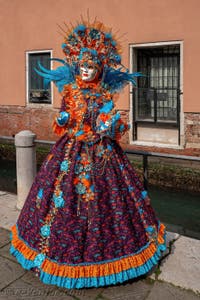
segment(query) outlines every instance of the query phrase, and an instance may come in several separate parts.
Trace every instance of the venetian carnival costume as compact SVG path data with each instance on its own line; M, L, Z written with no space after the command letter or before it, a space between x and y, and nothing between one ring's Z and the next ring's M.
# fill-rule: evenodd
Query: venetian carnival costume
M135 83L134 78L140 74L136 73L132 74L122 69L119 44L110 31L103 24L96 21L89 23L84 21L66 32L65 41L62 46L66 60L55 59L64 65L54 70L48 70L39 64L40 68L37 72L44 78L46 84L53 80L62 95L62 103L59 115L54 118L53 125L54 132L61 136L51 150L41 167L35 179L16 223L11 227L11 243L10 252L25 269L34 271L43 283L55 285L66 288L73 288L96 287L119 283L147 273L158 263L162 253L166 248L165 233L165 226L157 218L154 211L149 202L147 193L127 157L119 145L119 139L129 128L115 108L116 94L129 82ZM90 80L86 80L90 71L94 73Z

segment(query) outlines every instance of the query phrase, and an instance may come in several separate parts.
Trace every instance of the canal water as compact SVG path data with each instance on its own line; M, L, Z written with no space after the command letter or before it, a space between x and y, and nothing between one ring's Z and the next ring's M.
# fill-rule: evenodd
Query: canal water
M161 221L163 221L166 226L168 231L176 232L181 234L187 236L195 238L200 239L200 195L194 195L184 192L180 192L168 190L164 190L156 187L150 187L149 190L151 201L153 207Z
M164 190L160 188L151 186L149 188L149 193L151 200L152 205L158 217L166 226L168 231L176 232L181 234L187 236L195 238L200 239L200 195L194 195L184 192L180 192L168 190ZM13 193L17 193L16 186L16 167L14 161L0 160L0 190L7 191Z

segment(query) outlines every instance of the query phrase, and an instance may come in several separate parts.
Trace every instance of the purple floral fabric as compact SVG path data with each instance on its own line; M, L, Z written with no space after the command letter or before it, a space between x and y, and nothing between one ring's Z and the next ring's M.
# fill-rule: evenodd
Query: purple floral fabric
M43 163L34 181L17 222L20 237L31 247L40 252L42 247L48 247L48 257L60 263L75 264L98 262L109 260L132 254L138 251L148 243L149 239L148 226L154 226L157 230L159 222L151 205L147 205L142 196L143 186L128 159L118 143L106 136L94 143L85 143L81 141L70 141L66 133L56 143ZM83 176L90 181L93 198L88 200L81 197L86 193L85 186L75 181L77 177L80 181ZM55 194L55 190L58 178L60 178L60 191ZM85 158L90 161L90 164L84 164ZM60 171L66 172L60 177Z

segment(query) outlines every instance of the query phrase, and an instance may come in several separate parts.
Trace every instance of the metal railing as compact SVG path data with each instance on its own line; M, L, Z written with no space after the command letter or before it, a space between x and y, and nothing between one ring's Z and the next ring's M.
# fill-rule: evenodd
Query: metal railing
M148 187L148 157L155 157L173 159L181 160L194 161L200 162L200 157L194 156L183 155L169 154L164 153L152 152L133 150L127 150L125 149L126 154L138 155L142 155L143 157L143 171L144 187L147 191Z
M194 156L182 155L170 154L154 152L144 151L139 150L135 150L123 149L124 150L126 154L133 155L138 155L143 157L143 173L144 187L147 191L148 187L148 158L150 157L154 157L163 158L180 160L193 161L200 162L200 157ZM14 143L14 137L0 136L0 144L2 140L5 143ZM51 145L55 144L55 141L37 140L35 140L35 143L38 144Z

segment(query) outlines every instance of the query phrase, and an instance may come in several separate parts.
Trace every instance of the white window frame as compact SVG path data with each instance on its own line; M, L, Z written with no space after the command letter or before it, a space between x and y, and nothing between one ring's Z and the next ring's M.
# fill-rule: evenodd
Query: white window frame
M153 47L157 47L169 45L179 45L180 47L180 89L182 93L180 96L180 145L173 145L175 146L165 144L157 143L152 144L151 142L134 141L133 138L133 111L132 94L131 92L132 88L130 84L129 101L129 105L130 109L129 114L130 125L129 138L130 144L144 145L151 146L166 147L173 148L171 147L178 148L183 148L185 144L184 122L183 101L183 41L179 40L174 41L150 42L151 43L133 43L129 44L129 54L130 68L130 72L135 72L137 68L137 61L135 56L134 58L134 50L137 48Z
M29 50L31 51L26 51L26 104L29 106L39 107L43 106L48 107L48 106L52 107L53 105L53 86L52 82L50 83L51 97L51 103L30 103L29 100L29 56L30 54L43 53L50 53L50 58L54 57L53 56L53 50ZM50 61L50 66L51 70L53 66L53 62L51 61Z

